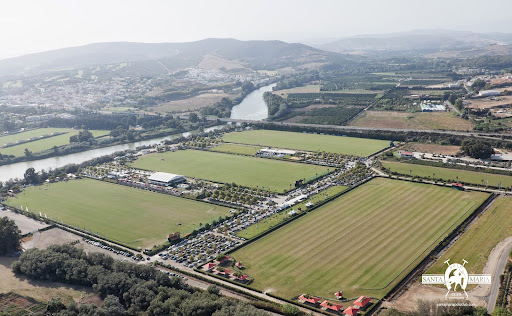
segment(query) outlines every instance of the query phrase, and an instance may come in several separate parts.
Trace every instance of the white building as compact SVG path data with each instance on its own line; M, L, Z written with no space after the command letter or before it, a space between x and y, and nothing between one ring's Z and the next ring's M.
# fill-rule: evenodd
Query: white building
M494 96L498 96L501 95L501 92L497 90L483 90L479 92L479 96L482 97Z
M279 149L275 148L275 149L268 148L264 148L259 151L260 153L260 154L269 156L286 155L292 155L296 154L297 151L284 149Z
M186 180L184 176L169 173L161 172L155 172L148 178L148 182L151 184L157 185L168 186L179 183L183 182Z

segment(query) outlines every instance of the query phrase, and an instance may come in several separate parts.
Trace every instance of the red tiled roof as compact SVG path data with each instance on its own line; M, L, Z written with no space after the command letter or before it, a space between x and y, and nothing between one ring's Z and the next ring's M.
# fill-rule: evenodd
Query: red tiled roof
M344 312L345 315L356 316L359 311L359 309L358 308L350 307L344 310Z
M242 262L237 262L235 265L235 266L240 267L242 266Z
M216 266L216 264L212 263L208 263L204 265L203 264L203 268L206 270L209 270Z
M227 269L223 271L220 271L216 269L215 272L219 274L228 275L230 271L230 270Z
M306 297L306 294L302 294L299 298L299 300L300 300L313 304L317 304L320 300L319 298L312 296Z
M335 297L342 297L343 295L341 291L337 291L339 292L334 293Z
M463 187L463 184L459 183L451 183L451 186Z
M355 305L362 307L366 306L371 300L371 298L363 296L361 296L354 302L354 306Z
M244 280L248 278L248 276L244 274L244 275L237 277L235 277L239 280Z
M332 303L325 300L319 305L328 309L331 309L335 311L339 311L342 310L342 305Z

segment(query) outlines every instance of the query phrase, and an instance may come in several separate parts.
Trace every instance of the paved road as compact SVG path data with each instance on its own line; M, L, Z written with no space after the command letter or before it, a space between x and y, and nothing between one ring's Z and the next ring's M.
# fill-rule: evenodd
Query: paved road
M445 101L444 104L445 106L450 108L451 110L456 112L459 116L462 116L461 112L454 106L448 101Z
M488 313L492 313L495 307L500 285L499 276L504 272L506 264L508 260L509 254L512 249L512 241L510 241L508 245L504 248L502 253L500 255L498 263L494 272L493 273L493 280L488 298L488 302L487 307Z

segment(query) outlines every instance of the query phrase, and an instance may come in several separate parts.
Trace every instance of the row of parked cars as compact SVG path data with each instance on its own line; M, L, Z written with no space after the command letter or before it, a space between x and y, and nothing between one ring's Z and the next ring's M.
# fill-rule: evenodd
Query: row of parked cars
M208 233L203 233L190 240L183 240L177 244L173 245L169 247L167 253L159 254L165 261L167 258L183 264L186 267L193 268L212 259L217 255L226 251L241 243L228 236L223 236L218 234Z
M90 244L98 247L112 252L116 254L124 256L130 258L137 259L131 255L130 253L124 251L118 250L108 246L104 245L101 243L96 241L83 238L83 241Z

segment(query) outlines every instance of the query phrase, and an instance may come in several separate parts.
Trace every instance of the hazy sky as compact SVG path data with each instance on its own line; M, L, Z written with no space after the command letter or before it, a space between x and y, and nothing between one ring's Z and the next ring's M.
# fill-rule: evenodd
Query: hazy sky
M212 37L235 38L243 40L256 39L278 39L286 41L299 41L342 37L356 35L408 31L416 29L447 29L486 32L512 32L512 0L306 0L204 0L142 0L138 1L126 0L61 0L0 0L0 58L4 58L34 52L98 42L116 41L163 42L193 41Z

